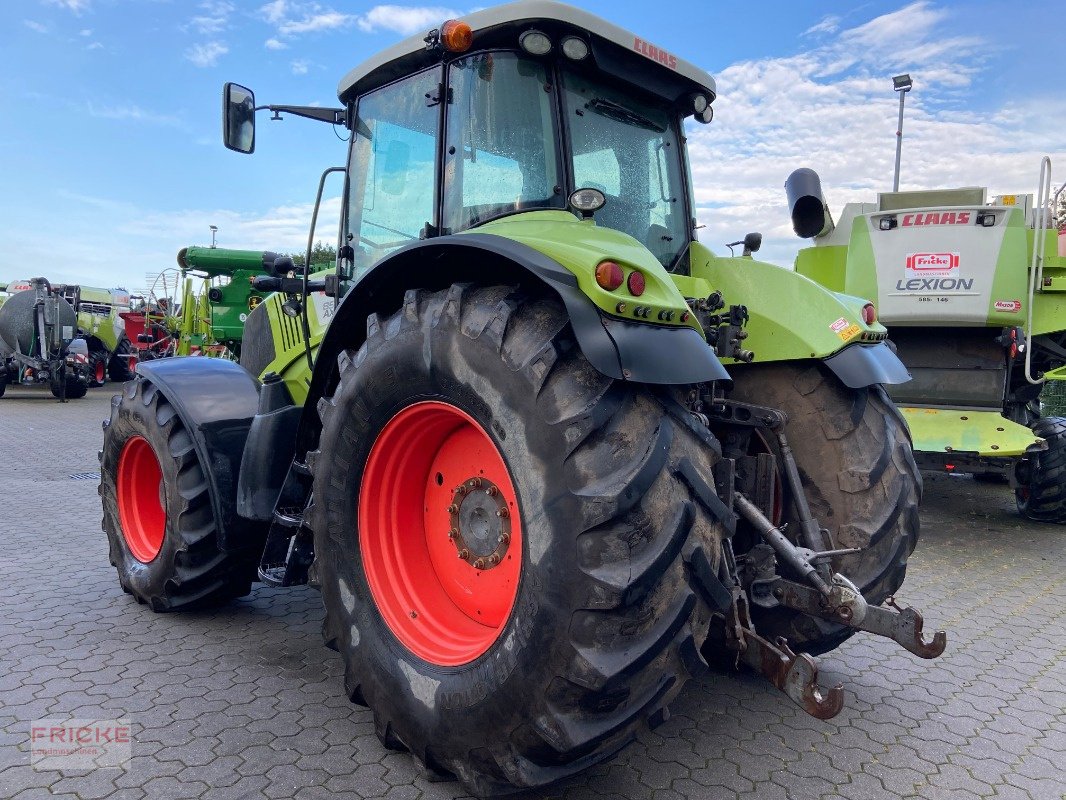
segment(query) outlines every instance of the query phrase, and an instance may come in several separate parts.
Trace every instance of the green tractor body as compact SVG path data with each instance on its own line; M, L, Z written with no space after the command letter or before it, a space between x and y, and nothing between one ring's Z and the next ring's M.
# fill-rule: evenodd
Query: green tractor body
M751 258L758 236L746 236L744 257L720 258L698 242L683 126L710 122L716 86L709 75L675 55L577 8L534 0L479 11L411 37L354 69L339 84L340 108L265 106L272 111L343 125L351 132L346 165L325 171L345 175L336 264L314 274L266 254L250 288L267 296L245 319L239 360L176 358L145 364L112 408L100 464L105 527L121 585L158 612L207 605L245 594L255 580L281 587L309 583L323 592L326 644L341 652L350 699L372 708L383 745L411 752L433 774L453 777L485 796L549 784L606 757L658 720L686 679L714 662L743 660L817 718L830 718L842 708L842 690L818 688L815 656L861 630L887 636L922 658L941 654L946 636L924 637L920 613L881 606L898 589L917 537L920 484L905 425L882 387L908 378L864 300ZM255 99L250 89L227 83L223 97L225 146L247 154L256 148Z
M890 327L893 345L913 376L911 381L889 388L910 426L919 465L927 469L974 473L980 477L1006 476L1016 492L1020 511L1035 519L1066 521L1066 483L1061 478L1057 422L1041 417L1040 395L1047 381L1066 379L1066 259L1058 254L1056 231L1050 226L1050 195L1006 195L990 198L983 187L880 193L876 202L847 204L837 225L823 211L824 202L809 170L800 170L790 178L789 197L797 232L814 233L814 246L799 251L795 270L829 288L875 299L879 320ZM1040 176L1046 190L1050 190L1049 161Z

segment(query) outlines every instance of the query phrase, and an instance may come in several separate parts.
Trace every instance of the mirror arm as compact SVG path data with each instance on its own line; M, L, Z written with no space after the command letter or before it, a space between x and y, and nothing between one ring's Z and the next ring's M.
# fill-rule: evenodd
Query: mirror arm
M282 119L280 113L286 113L310 119L327 122L336 125L346 125L346 109L325 108L310 106L265 105L255 107L254 111L267 110L273 113L273 119Z

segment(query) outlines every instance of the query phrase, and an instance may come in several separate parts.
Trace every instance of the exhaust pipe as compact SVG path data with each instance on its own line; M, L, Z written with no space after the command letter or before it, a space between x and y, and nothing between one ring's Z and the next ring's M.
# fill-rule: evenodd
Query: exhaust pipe
M823 196L819 176L814 170L807 168L799 168L791 173L785 183L786 196L795 233L802 238L818 238L828 235L835 228L833 220Z

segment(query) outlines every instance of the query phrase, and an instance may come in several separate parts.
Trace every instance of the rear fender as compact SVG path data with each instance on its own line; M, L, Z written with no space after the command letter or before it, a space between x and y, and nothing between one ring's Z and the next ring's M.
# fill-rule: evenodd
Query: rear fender
M202 357L177 357L137 363L136 372L151 381L174 407L189 433L207 481L218 532L219 548L227 551L263 545L263 527L237 514L237 489L242 457L251 424L258 407L259 383L249 372L233 361Z
M756 364L761 363L807 359L821 359L849 387L856 388L874 383L899 383L909 380L909 374L899 359L885 344L889 332L879 323L865 324L861 311L869 301L833 291L794 271L748 258L720 258L698 242L691 249L691 277L679 281L688 294L700 289L720 291L727 305L740 304L746 306L750 315L744 347L754 352Z
M297 450L299 454L314 446L319 424L315 407L318 400L332 390L336 360L341 349L358 348L366 338L366 318L373 313L390 313L401 306L406 290L415 287L438 291L458 282L487 282L548 287L564 302L580 349L593 367L611 378L658 384L687 384L729 379L727 373L696 327L665 327L605 317L582 291L574 274L540 251L501 235L466 233L420 241L395 251L361 276L340 303L322 340L308 392Z

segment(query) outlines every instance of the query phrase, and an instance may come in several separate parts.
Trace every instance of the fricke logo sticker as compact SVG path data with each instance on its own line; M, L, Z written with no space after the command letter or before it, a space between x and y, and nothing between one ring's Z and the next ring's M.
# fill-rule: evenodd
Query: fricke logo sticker
M956 252L946 252L944 253L912 253L907 256L906 267L908 274L918 274L932 276L957 276L960 266L960 255Z
M1020 312L1023 303L1019 300L996 300L993 305L995 310L1000 312L1015 313Z
M960 273L960 254L956 252L945 252L935 253L923 252L908 254L906 261L906 280L897 280L896 289L901 292L921 292L926 291L939 292L957 290L973 290L974 278L961 278Z

